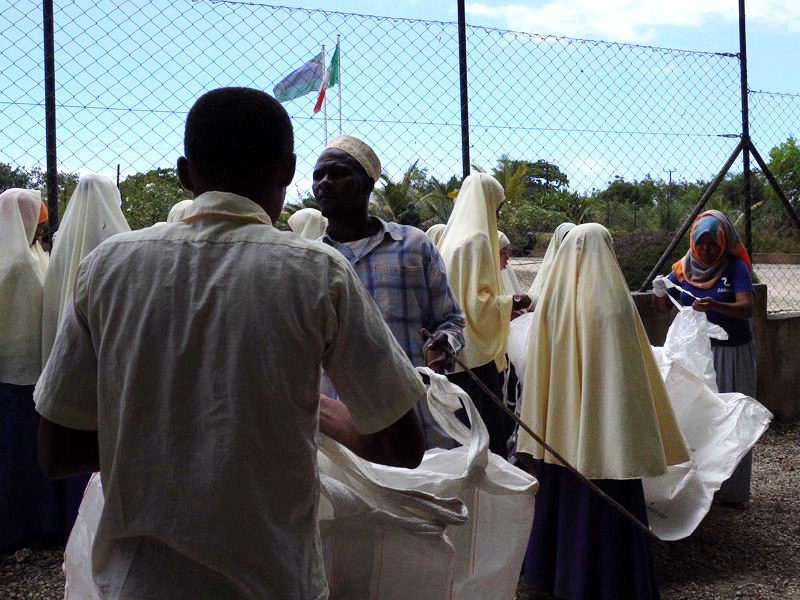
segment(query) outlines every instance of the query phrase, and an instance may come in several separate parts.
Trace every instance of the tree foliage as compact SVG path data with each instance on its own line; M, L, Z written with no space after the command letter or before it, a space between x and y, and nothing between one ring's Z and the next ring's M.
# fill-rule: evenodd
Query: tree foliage
M148 227L156 223L165 221L171 207L179 201L192 198L191 194L180 187L175 168L162 168L128 176L120 185L120 190L123 200L123 211L130 227L134 230Z

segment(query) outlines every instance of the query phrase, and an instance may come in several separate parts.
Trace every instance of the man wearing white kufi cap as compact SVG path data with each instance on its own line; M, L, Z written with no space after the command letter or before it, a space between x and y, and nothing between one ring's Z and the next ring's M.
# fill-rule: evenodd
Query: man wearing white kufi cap
M346 257L377 304L387 324L398 342L415 366L426 366L442 371L450 367L445 348L457 353L463 346L465 318L448 283L444 264L433 242L420 229L396 223L389 223L369 214L369 197L381 175L381 164L373 149L361 140L348 136L339 136L330 142L317 161L313 175L313 192L328 223L323 242L337 249ZM426 447L450 444L436 428L422 401L417 407L426 437ZM426 342L419 332L424 327L434 335Z

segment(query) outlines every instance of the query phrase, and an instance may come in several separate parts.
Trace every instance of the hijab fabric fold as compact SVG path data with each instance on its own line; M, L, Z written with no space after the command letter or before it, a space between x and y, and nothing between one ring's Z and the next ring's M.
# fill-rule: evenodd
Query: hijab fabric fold
M684 257L672 265L672 269L679 281L685 281L700 289L710 289L718 282L730 263L731 258L741 258L752 274L752 264L749 256L734 226L726 215L716 210L708 210L699 215L692 227L690 234L690 249ZM706 265L700 258L696 246L703 234L709 234L716 242L720 249L719 254L711 264Z
M566 222L561 224L555 229L550 241L541 265L529 289L528 294L531 299L531 306L535 307L553 263L557 252L564 238L576 225L570 222Z
M425 233L432 240L434 244L438 247L438 243L441 238L443 232L447 224L437 223L428 228Z
M610 233L598 223L576 226L563 241L553 262L532 321L528 344L528 356L523 389L521 417L549 444L589 479L636 479L662 475L668 466L689 460L689 454L677 424L645 331L614 253ZM560 464L526 433L521 430L517 449L552 464Z
M513 269L509 260L508 264L505 268L501 269L501 275L502 293L506 295L517 295L522 294L521 285ZM498 231L499 249L501 250L511 246L511 242L507 236L502 232Z
M466 317L465 346L458 356L470 369L494 362L499 372L507 367L506 353L513 298L509 295L503 295L500 270L496 212L504 199L504 191L499 182L487 174L479 173L468 176L463 182L452 213L438 243L438 248L445 265L450 285Z
M0 382L18 385L31 385L36 383L41 370L41 335L43 275L37 258L31 248L40 216L41 204L40 191L12 188L0 194Z
M288 219L288 224L291 230L302 238L309 240L317 240L325 233L328 224L328 220L319 210L312 208L303 208L292 214Z
M85 174L80 180L66 208L60 228L56 236L44 285L44 303L42 313L42 344L41 351L42 365L46 364L67 306L72 298L78 266L83 259L103 241L115 234L131 231L121 209L120 192L111 180L99 174Z

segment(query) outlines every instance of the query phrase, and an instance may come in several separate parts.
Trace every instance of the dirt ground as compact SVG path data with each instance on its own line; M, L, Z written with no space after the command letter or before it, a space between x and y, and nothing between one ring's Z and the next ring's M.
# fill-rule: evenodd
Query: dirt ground
M663 600L800 600L800 464L800 421L790 424L774 423L755 448L751 502L744 510L715 506L691 538L676 542L662 542L654 546L654 557ZM40 544L35 547L0 551L0 599L62 599L64 580L61 570L63 546L56 544ZM539 597L521 585L516 600L532 600Z

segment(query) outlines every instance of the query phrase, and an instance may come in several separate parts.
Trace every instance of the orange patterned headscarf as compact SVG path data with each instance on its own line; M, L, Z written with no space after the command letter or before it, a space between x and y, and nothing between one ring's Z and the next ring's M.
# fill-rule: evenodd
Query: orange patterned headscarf
M695 287L702 289L709 289L715 285L727 268L731 258L741 258L752 273L752 264L749 256L735 228L727 216L716 210L704 211L695 221L690 232L690 250L683 258L673 264L672 269L679 281L685 280ZM714 238L720 249L719 254L711 264L705 264L700 258L696 245L699 240L704 234L709 234Z
M48 221L49 217L49 212L46 203L43 201L41 201L41 206L39 215L38 224L40 225Z

